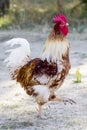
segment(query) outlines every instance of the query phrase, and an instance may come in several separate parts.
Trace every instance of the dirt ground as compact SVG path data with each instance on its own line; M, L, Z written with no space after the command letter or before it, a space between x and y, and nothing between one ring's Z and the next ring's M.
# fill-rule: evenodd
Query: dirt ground
M72 68L71 68L70 72L61 88L57 91L57 94L66 97L70 98L76 101L77 104L71 105L69 104L65 105L62 103L56 102L52 102L47 104L43 107L43 111L44 113L48 118L44 120L37 117L38 113L36 109L37 105L35 101L25 93L25 92L20 86L20 85L11 80L9 74L8 70L3 62L6 57L7 57L7 53L4 52L7 48L5 44L5 41L15 37L20 37L25 38L30 42L32 53L32 57L36 57L40 55L44 42L45 41L48 34L48 32L45 33L44 31L40 32L41 31L35 31L30 32L29 30L17 31L19 30L15 30L13 31L0 31L0 130L87 130L87 32L79 33L74 32L69 34L68 37L71 47L70 56ZM76 78L75 73L77 68L79 68L82 75L82 82L80 83L76 83L74 82Z

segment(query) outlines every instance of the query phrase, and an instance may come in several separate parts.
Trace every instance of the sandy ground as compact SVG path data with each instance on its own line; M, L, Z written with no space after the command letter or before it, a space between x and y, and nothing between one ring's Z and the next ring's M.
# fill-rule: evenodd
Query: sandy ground
M76 101L77 105L69 105L71 104L64 105L63 103L55 102L49 103L44 106L43 109L44 114L48 117L46 120L39 119L37 116L38 112L36 110L37 105L33 99L27 95L23 89L21 88L19 84L17 84L13 81L11 81L8 71L8 70L3 62L3 61L7 55L5 51L7 48L4 42L8 40L9 39L16 37L21 37L25 38L30 42L32 53L32 57L37 56L39 55L42 49L43 45L48 33L42 32L43 33L39 32L19 31L16 30L12 31L0 31L0 130L87 130L87 31L86 33L84 32L80 34L78 33L69 34L68 38L69 38L71 46L70 58L71 60L72 67L68 76L65 81L63 85L57 92L58 95L60 95L64 97L68 97ZM80 83L74 83L76 70L79 66L80 70L81 74L82 72L82 82Z

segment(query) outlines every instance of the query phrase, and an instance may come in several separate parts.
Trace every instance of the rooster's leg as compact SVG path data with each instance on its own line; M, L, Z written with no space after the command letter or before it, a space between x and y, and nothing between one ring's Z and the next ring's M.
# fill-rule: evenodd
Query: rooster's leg
M38 117L40 117L41 119L42 115L42 105L38 104L38 109L36 106L36 109L38 113Z
M63 102L66 106L66 103L70 103L72 106L72 104L76 104L76 102L74 100L67 98L58 97L54 95L52 97L54 98L50 98L50 101L56 101Z
M47 115L43 115L42 110L42 106L44 105L38 104L38 106L37 110L39 114L38 115L39 118L43 119L47 119L48 117L45 116Z
M41 117L42 111L42 105L38 104L38 109L39 117Z

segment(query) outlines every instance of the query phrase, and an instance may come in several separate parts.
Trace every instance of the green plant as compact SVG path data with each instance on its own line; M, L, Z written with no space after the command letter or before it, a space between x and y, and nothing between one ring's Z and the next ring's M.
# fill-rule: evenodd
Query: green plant
M80 83L82 80L82 75L79 68L77 68L75 75L76 78L75 83Z

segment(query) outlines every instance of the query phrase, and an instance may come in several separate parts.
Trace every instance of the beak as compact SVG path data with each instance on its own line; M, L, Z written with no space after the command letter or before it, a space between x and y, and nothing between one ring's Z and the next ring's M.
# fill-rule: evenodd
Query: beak
M69 23L66 23L66 26L69 26Z

